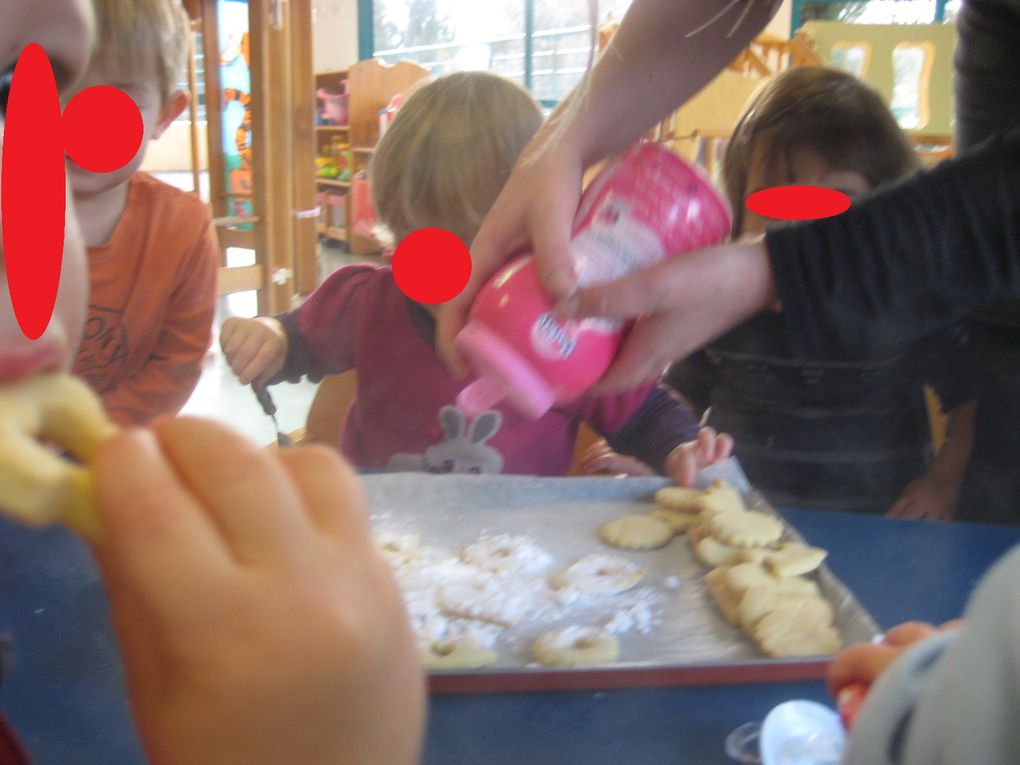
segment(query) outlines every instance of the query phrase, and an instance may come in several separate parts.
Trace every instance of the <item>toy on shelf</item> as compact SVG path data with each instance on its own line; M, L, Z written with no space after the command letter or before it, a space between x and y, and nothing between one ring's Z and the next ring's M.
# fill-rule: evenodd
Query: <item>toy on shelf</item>
M338 93L332 92L324 88L319 88L316 93L317 97L322 101L322 105L320 115L321 123L328 125L346 126L349 122L348 97L346 91L346 82L340 82L341 91Z
M345 182L349 182L351 177L352 154L350 146L334 137L328 148L328 154L316 157L317 177Z
M404 98L403 94L397 93L391 99L387 106L379 110L379 137L382 138L388 128L392 123L403 102Z

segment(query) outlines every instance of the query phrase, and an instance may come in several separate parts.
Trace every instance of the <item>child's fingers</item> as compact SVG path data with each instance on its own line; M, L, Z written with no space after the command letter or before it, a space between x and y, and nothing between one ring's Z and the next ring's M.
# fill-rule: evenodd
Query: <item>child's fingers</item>
M314 525L324 533L337 539L346 547L360 540L368 541L370 534L366 500L360 483L355 473L336 451L323 446L302 446L293 449L281 450L278 454L278 458L289 475L302 499L302 506Z
M232 562L216 528L166 457L156 436L148 431L126 431L101 443L92 464L103 532L94 549L112 587L142 594L159 613L175 612L181 604L181 593L201 589L213 577L230 569Z
M934 626L925 622L911 621L897 625L886 632L883 643L892 646L905 646L935 634L937 630Z
M246 385L260 377L271 377L278 370L271 368L275 365L278 349L274 343L268 341L263 343L247 366L239 376L239 382Z
M721 433L716 437L715 448L715 454L714 463L729 458L732 453L734 445L734 439L727 433Z
M698 467L698 458L696 452L697 441L682 444L675 449L672 456L672 472L674 481L680 486L693 486Z
M235 432L211 422L189 418L177 418L156 423L156 432L165 453L176 469L182 482L191 490L219 530L233 556L241 563L278 562L300 556L313 537L311 525L302 509L302 499L287 472L272 453L259 448Z
M232 369L238 377L240 384L247 385L256 377L261 370L259 363L260 356L263 358L270 343L263 332L253 332L247 336L242 345L238 348L231 365Z
M834 695L841 688L851 683L861 682L868 686L884 671L887 666L899 656L904 648L880 644L859 644L850 647L839 653L829 666L827 683L830 694Z

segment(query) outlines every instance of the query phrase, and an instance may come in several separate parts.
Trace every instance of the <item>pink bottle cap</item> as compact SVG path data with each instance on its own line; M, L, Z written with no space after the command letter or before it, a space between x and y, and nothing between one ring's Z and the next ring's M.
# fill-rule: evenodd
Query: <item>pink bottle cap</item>
M536 420L543 416L555 403L555 393L516 349L507 343L484 324L476 320L468 322L457 336L456 343L459 349L470 357L480 378L465 387L456 398L457 407L470 417L478 416L505 398L509 399L517 409L530 419Z

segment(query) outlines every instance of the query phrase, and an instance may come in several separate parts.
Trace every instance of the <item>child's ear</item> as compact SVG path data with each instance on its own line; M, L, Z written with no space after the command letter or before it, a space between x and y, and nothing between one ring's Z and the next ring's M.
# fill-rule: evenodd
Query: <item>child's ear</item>
M187 94L182 91L176 91L168 100L161 109L157 125L152 138L157 140L165 132L172 122L178 118L188 106L189 100Z

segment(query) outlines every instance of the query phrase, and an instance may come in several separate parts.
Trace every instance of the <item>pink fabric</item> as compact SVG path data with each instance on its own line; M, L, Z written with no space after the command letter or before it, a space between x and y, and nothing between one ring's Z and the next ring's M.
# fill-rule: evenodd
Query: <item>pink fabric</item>
M584 397L568 407L558 407L536 422L529 421L504 404L470 419L454 408L456 396L469 380L455 381L421 329L412 321L412 305L394 282L389 267L350 266L334 273L298 310L298 327L325 372L334 374L357 368L359 389L346 422L341 448L355 464L365 468L452 472L566 475L569 469L579 425L585 421L601 433L614 433L632 416L653 388L652 384L618 396L599 398Z

